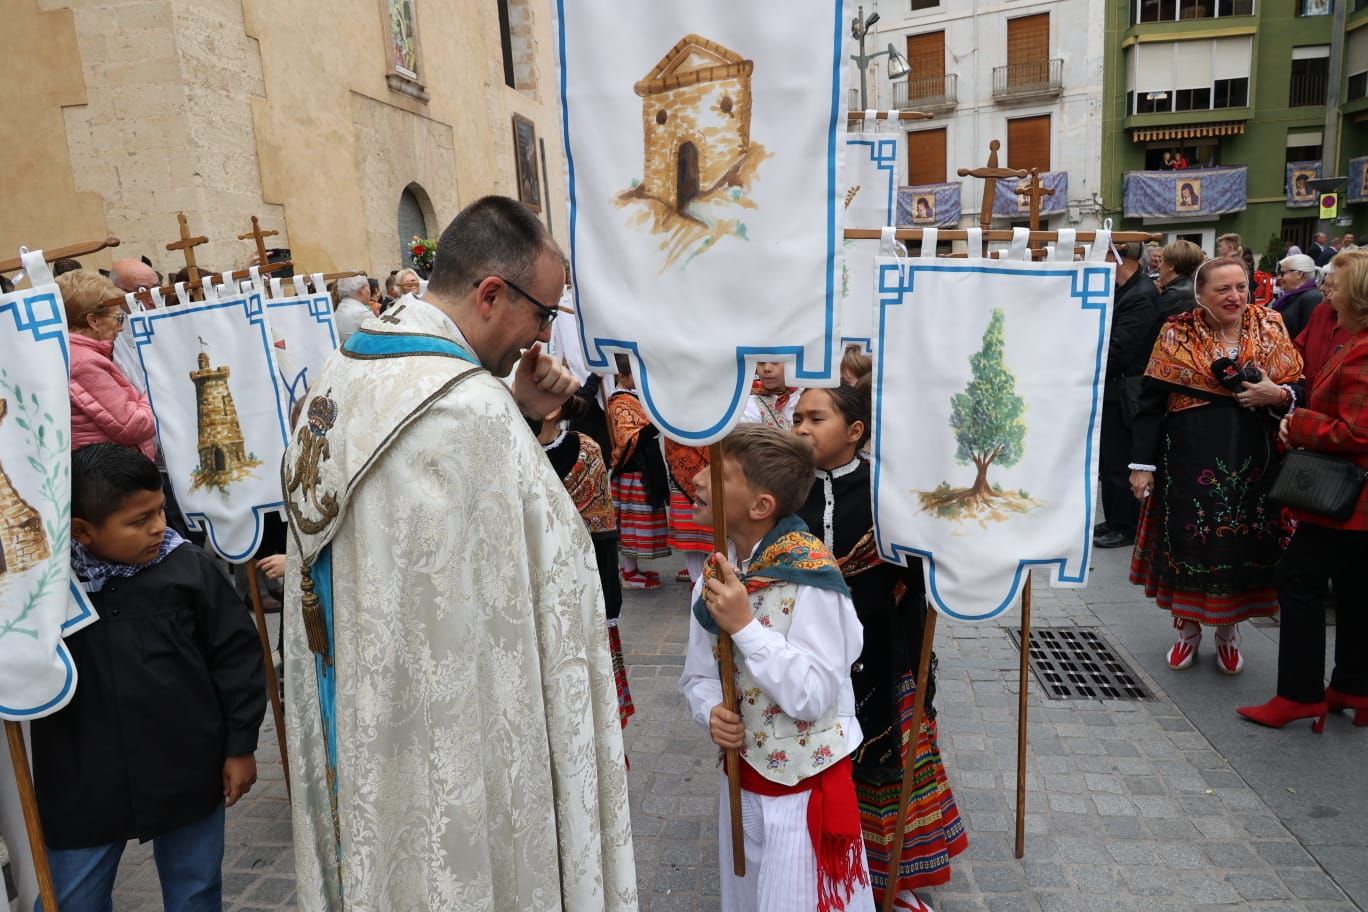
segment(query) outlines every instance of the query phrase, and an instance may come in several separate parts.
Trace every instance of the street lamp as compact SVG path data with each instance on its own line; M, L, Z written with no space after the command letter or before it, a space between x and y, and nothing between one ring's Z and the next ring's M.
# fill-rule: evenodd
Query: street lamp
M865 54L865 38L870 28L879 21L881 15L877 12L872 13L866 18L860 5L851 24L852 36L859 41L859 53L851 57L858 67L860 76L860 106L862 110L867 109L867 70L869 63L881 56L888 56L888 75L892 81L909 75L910 69L907 59L899 53L890 41L886 49L869 54Z

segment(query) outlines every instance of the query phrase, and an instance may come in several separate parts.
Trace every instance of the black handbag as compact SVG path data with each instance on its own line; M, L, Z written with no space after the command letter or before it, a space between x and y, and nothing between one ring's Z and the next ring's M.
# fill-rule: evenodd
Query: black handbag
M1305 450L1292 450L1286 454L1268 495L1269 499L1283 505L1313 513L1338 521L1348 519L1354 512L1368 477L1368 472L1347 459Z

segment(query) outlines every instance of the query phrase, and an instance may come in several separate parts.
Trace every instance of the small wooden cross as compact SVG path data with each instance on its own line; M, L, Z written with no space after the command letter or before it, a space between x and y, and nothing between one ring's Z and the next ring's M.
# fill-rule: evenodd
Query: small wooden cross
M165 246L168 251L182 250L188 271L189 282L193 297L198 300L202 295L199 272L194 253L194 248L208 243L208 237L190 235L186 216L184 212L178 212L178 220L180 239Z
M1001 143L996 138L990 142L990 153L986 167L973 169L959 168L957 174L961 177L974 177L982 179L984 183L982 202L980 209L980 225L985 231L990 229L997 179L1028 177L1028 171L998 167L998 153Z
M1029 181L1024 184L1019 184L1015 192L1018 196L1029 197L1029 220L1030 230L1034 232L1040 230L1040 214L1041 198L1054 195L1055 191L1045 186L1040 178L1038 168L1032 167L1029 173Z
M278 231L273 229L269 230L261 230L257 215L251 216L252 231L237 235L238 240L254 239L258 258L256 266L263 267L267 264L267 254L264 242L265 238L278 235Z

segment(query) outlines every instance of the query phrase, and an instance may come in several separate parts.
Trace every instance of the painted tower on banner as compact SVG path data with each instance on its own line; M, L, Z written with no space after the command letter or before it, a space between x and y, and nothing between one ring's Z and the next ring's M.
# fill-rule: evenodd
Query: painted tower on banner
M232 482L247 476L260 462L246 451L237 412L228 383L230 369L226 364L211 368L208 353L201 351L197 359L198 369L188 374L196 387L199 465L193 474L192 490L205 486L224 489Z
M0 464L0 579L7 574L22 572L51 556L42 524L41 515L22 498L15 489L2 464ZM4 420L7 410L7 401L0 398L0 423Z

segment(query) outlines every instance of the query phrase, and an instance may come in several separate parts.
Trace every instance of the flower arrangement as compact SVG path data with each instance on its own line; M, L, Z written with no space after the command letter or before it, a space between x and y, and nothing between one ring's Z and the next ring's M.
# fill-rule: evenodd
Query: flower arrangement
M411 239L409 247L413 266L425 274L431 270L434 260L436 243L433 239L421 238L415 235Z

